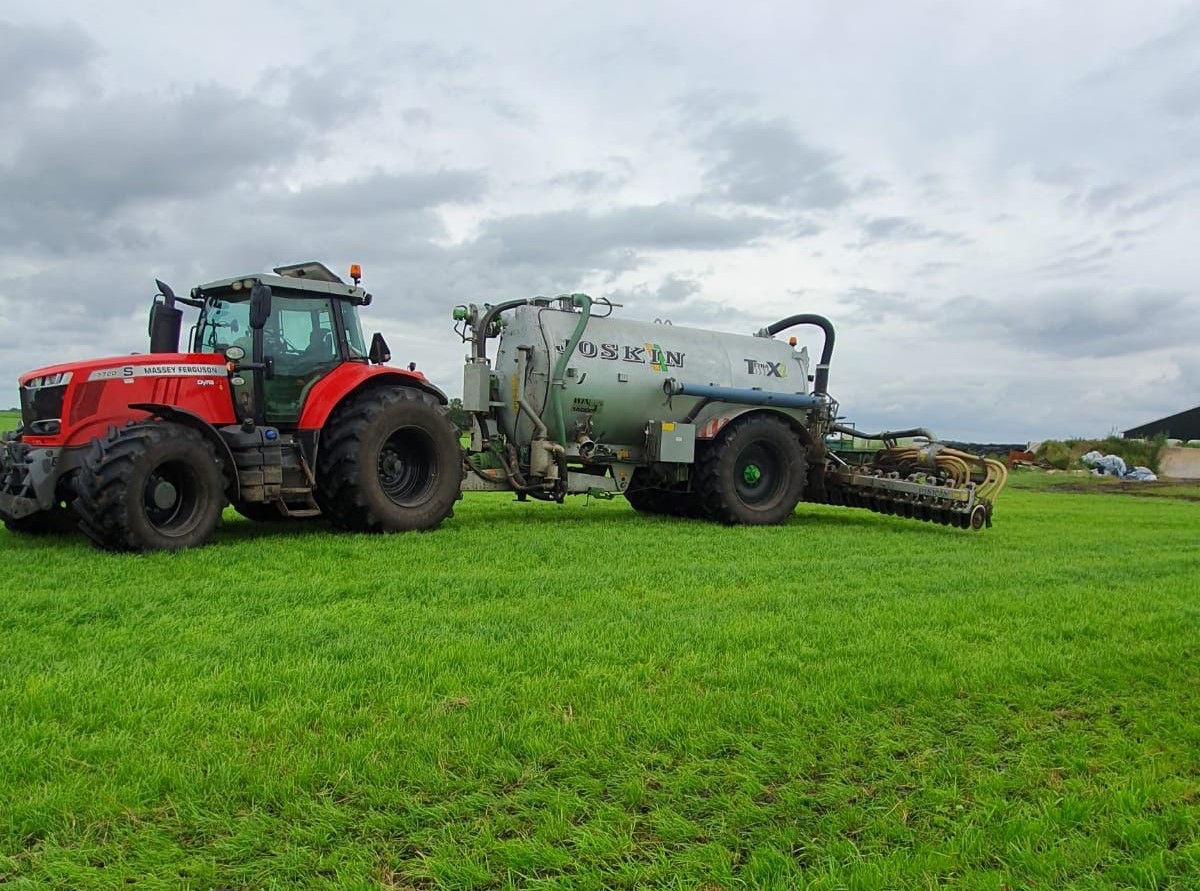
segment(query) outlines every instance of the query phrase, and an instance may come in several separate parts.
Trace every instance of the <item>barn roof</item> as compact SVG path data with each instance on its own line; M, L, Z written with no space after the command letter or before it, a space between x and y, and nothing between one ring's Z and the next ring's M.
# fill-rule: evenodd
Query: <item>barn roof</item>
M1185 440L1200 439L1200 406L1124 431L1124 438L1151 438L1161 433L1171 438Z

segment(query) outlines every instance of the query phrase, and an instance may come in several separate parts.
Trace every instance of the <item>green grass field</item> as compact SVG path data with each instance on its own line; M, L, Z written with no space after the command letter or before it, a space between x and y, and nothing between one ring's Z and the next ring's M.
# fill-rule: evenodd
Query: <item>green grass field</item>
M1021 476L999 501L995 527L979 535L846 509L802 506L786 528L735 529L634 515L624 503L515 504L509 496L469 495L439 532L386 538L330 535L318 525L261 527L229 517L215 546L191 553L133 557L99 554L78 540L32 540L0 533L6 592L0 600L0 884L15 888L277 889L580 888L1200 888L1200 505L1200 487L1170 487L1156 498L1126 497L1074 476L1085 492L1058 491L1054 477Z
M20 422L20 413L6 410L0 410L0 432L4 432L15 428Z

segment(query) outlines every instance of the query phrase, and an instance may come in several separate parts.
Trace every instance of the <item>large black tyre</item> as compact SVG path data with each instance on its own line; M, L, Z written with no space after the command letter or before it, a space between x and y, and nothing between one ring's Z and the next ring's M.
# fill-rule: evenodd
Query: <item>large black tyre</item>
M106 550L129 551L177 550L208 544L218 524L226 499L222 464L211 444L196 430L171 422L148 422L116 430L95 443L76 481L77 497L73 506L80 519L80 527L96 545Z
M807 471L804 448L797 435L784 420L769 415L757 414L747 416L730 424L701 456L697 466L696 487L706 513L714 519L727 524L765 525L782 523L791 515L803 494Z
M379 533L435 529L451 512L462 491L463 455L458 435L445 409L431 395L406 387L377 387L358 394L335 410L322 431L318 456L316 499L323 513L336 528L350 531Z

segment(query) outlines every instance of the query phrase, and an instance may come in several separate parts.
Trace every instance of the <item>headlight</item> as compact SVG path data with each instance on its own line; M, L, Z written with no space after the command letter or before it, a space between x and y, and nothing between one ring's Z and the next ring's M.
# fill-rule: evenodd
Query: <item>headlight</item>
M26 383L25 387L31 389L37 389L68 384L72 377L72 372L68 371L44 375L33 379Z

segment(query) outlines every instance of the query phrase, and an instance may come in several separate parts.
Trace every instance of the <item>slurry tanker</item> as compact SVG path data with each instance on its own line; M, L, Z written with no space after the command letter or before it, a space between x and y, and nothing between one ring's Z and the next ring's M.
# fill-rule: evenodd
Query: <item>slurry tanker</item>
M370 533L435 529L466 490L512 490L518 498L562 502L568 494L624 498L638 512L750 525L783 523L801 500L847 506L976 530L991 523L993 502L1007 478L1003 464L945 447L923 428L867 435L843 425L828 387L835 336L830 320L815 314L790 315L748 336L618 318L610 301L575 294L455 307L455 329L467 346L462 399L471 438L466 450L449 418L446 395L413 367L395 368L382 335L364 340L358 311L372 302L354 265L350 284L318 262L203 283L181 298L163 282L150 310L150 352L54 365L21 376L21 426L4 437L0 457L0 515L12 532L35 534L79 529L107 550L173 550L209 542L227 504L252 521L323 517L338 529ZM848 433L878 441L881 447L862 463L848 464L826 445L831 436ZM198 310L185 350L181 350L182 305ZM812 330L822 339L815 364L796 334Z

